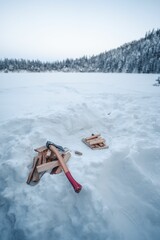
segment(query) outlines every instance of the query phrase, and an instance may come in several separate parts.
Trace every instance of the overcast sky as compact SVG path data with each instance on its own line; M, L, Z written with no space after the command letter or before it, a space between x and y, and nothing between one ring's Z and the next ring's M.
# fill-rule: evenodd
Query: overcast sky
M144 37L145 33L151 30L160 28L160 0L0 0L0 58L2 59L6 57L11 58L21 58L47 60L60 60L68 58L72 58L81 57L85 55L90 56L118 47L124 43Z

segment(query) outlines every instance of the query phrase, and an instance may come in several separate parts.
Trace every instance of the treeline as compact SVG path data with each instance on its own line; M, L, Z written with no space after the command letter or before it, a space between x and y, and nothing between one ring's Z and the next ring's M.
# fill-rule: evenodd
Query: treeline
M27 71L32 72L43 72L47 71L72 72L116 72L139 73L160 73L160 30L153 30L150 32L146 33L145 37L137 41L133 41L129 43L125 44L118 48L100 54L96 56L89 57L89 58L85 56L81 58L75 59L67 59L63 61L49 62L42 62L38 60L11 59L6 59L0 60L0 71L7 72Z

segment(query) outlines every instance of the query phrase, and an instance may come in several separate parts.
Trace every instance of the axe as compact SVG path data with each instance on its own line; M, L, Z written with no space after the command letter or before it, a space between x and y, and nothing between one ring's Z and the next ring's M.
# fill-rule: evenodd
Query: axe
M64 148L58 145L57 145L50 141L47 141L46 146L49 149L55 154L59 162L59 163L63 170L67 178L73 187L75 191L75 192L79 193L81 191L82 187L72 176L65 162L64 162L62 157L60 153L59 154L59 150L63 152L64 152Z

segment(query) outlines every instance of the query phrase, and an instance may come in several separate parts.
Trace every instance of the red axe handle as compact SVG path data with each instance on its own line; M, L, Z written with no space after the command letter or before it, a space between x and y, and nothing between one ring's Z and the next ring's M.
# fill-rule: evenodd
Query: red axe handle
M49 145L49 149L56 155L60 165L61 165L62 168L66 176L72 185L75 191L75 192L79 193L81 191L82 187L72 176L66 164L63 160L63 159L57 148L53 145Z

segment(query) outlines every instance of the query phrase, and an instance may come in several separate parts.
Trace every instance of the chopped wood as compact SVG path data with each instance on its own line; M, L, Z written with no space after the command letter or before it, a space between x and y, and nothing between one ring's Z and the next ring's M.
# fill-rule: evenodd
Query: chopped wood
M94 150L97 149L104 149L110 147L106 145L105 141L106 140L102 138L100 134L98 134L85 138L83 138L82 141L89 147Z
M95 147L98 148L100 147L99 144L96 144Z
M47 159L47 163L49 161L53 161L58 160L56 155L54 155L56 154L52 152L50 157L51 158Z
M99 144L100 143L104 143L105 141L105 139L103 139L97 138L99 139L90 140L89 143L91 145Z
M57 166L57 168L53 168L51 172L51 174L58 174L62 172L62 167L61 166ZM63 159L66 163L68 161L71 156L71 153L69 152L64 155L65 156L61 155L63 156Z
M34 182L38 182L40 178L39 175L39 174L36 168L35 169L35 170L32 177L32 181Z
M42 160L43 156L41 151L39 154L38 152L38 161L37 165L41 165L42 164Z
M100 147L104 146L104 143L99 143L99 146L102 146Z
M38 156L36 157L34 157L33 162L33 166L30 172L27 180L27 184L29 184L32 180L33 175L36 168L36 166L38 162L39 159Z
M58 160L56 161L48 162L40 165L36 167L38 172L39 173L45 171L46 171L55 167L59 166L59 164ZM72 154L68 153L64 156L64 161L68 161L68 159L69 159L71 155ZM69 156L69 158L67 157Z
M38 166L37 165L37 169L38 173L45 171L46 171L55 167L59 165L58 159L57 161L49 162L42 164Z
M47 162L46 155L46 151L42 153L42 164Z
M50 152L52 151L48 149L46 153L46 158L48 159L50 157L52 152Z
M34 148L35 151L40 153L48 149L47 148L46 146L43 146L35 149Z
M42 146L38 148L33 149L37 152L37 155L33 160L32 168L29 173L28 178L26 182L28 184L33 184L33 185L40 180L40 179L45 172L45 171L50 170L50 173L53 174L61 173L62 169L57 158L56 154L49 149L45 146ZM71 154L70 152L67 152L63 153L59 153L62 155L63 161L67 162L71 156ZM83 154L81 153L77 151L76 154Z
M85 138L86 141L96 138L100 136L100 134L95 134L97 135L93 135L89 137Z

